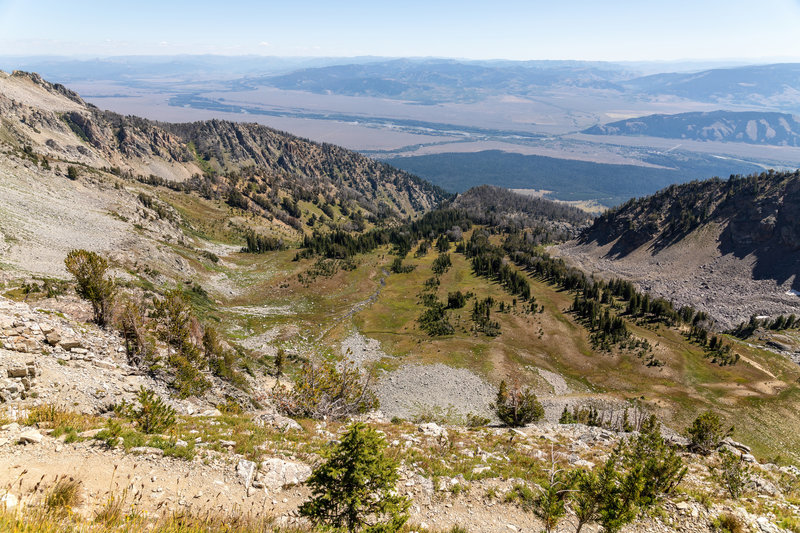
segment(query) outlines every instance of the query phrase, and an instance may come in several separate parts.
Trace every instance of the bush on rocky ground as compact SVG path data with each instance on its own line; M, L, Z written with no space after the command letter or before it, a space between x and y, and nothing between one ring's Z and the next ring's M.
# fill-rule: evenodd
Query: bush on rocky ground
M114 409L118 415L125 417L136 423L140 430L147 434L159 433L168 429L174 425L176 421L176 414L175 410L164 402L155 392L141 387L137 395L138 408L124 401Z
M337 420L367 412L378 407L378 400L371 386L371 379L369 375L350 365L344 364L339 368L332 362L317 363L309 362L302 367L294 380L294 384L291 389L281 384L273 390L272 397L280 411L289 416L319 419L325 418Z
M92 306L94 321L102 327L110 321L114 297L116 289L114 280L106 275L109 265L105 258L94 252L83 250L71 250L64 259L66 268L76 279L76 291L80 297L90 302Z
M741 454L737 454L728 450L721 450L719 456L719 461L713 470L714 477L720 485L728 494L732 499L738 499L751 479L752 475L752 471L749 465L745 461Z
M693 422L691 426L687 428L686 433L690 441L690 448L694 451L703 455L707 455L716 449L720 445L721 441L733 433L734 428L724 429L721 419L717 414L711 411L706 411L698 416Z
M515 383L509 388L505 381L502 381L499 388L495 402L492 407L500 420L507 426L518 427L540 420L544 415L544 409L533 391L529 388L523 388Z

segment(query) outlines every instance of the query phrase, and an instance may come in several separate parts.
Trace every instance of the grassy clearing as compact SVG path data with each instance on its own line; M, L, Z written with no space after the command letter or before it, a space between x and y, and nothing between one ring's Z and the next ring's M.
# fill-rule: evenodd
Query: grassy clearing
M709 408L717 410L724 418L738 421L735 437L749 443L763 459L780 453L800 461L800 432L785 429L800 428L798 377L800 369L782 357L732 340L743 359L735 366L719 366L706 357L702 349L690 343L676 329L645 323L629 323L630 332L652 344L664 367L648 367L634 353L618 350L606 352L592 350L586 331L567 310L575 296L538 279L530 278L531 290L543 312L530 315L521 311L521 302L508 313L492 312L492 319L501 322L501 335L491 338L471 332L471 299L463 309L449 311L455 330L453 335L432 338L420 330L416 321L422 309L417 296L432 274L430 267L438 252L432 251L419 259L410 254L403 263L416 266L411 273L389 275L379 298L370 308L357 314L353 322L363 334L381 341L384 350L405 362L426 363L442 362L454 367L465 367L495 383L510 375L533 383L541 379L531 368L544 368L560 373L576 391L602 392L621 399L642 398L668 424L676 428L685 427L699 412ZM437 293L439 300L445 300L449 291L471 291L479 298L490 296L509 305L513 299L496 283L474 275L465 257L451 251L452 268L442 275ZM775 429L764 431L764 423ZM781 413L782 420L771 414Z
M69 410L64 407L51 404L44 404L32 408L28 413L27 418L23 421L24 425L35 426L41 428L51 429L54 437L66 436L66 441L70 443L79 439L78 433L102 427L106 421L102 417L77 413Z

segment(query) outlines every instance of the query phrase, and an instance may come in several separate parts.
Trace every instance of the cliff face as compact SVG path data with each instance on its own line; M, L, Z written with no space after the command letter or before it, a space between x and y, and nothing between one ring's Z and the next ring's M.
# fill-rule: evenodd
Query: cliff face
M741 255L758 252L761 247L790 254L800 249L800 171L786 173L771 172L745 177L735 177L726 181L715 179L669 187L647 198L631 201L598 217L581 238L581 243L595 243L602 246L617 240L609 255L617 257L625 256L649 242L655 252L679 241L698 228L713 223L724 228L719 242L720 250Z
M100 110L84 101L75 93L59 85L50 83L35 74L16 72L11 75L0 73L0 111L4 119L0 128L0 136L15 147L33 146L37 152L97 168L114 168L121 172L136 176L154 176L169 181L184 181L195 175L220 176L222 180L233 174L254 169L291 189L294 182L301 189L310 189L340 199L355 200L371 213L395 216L412 216L435 206L448 195L443 191L412 175L337 146L316 143L256 124L242 124L216 120L186 124L166 124Z

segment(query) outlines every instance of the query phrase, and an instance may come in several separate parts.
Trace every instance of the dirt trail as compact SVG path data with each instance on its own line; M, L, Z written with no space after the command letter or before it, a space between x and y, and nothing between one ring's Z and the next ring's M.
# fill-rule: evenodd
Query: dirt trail
M349 310L336 320L332 321L330 326L325 329L318 335L316 340L319 341L325 337L332 329L344 321L350 318L356 313L361 311L373 303L377 300L386 284L386 278L391 274L386 270L381 268L383 276L379 280L378 288L367 298L353 305L350 310Z

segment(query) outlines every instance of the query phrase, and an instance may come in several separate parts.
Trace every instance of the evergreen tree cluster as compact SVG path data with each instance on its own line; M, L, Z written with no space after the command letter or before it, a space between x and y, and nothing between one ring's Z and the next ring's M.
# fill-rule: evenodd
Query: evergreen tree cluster
M630 333L622 317L612 315L609 308L604 306L596 299L583 297L576 295L570 310L585 321L592 334L591 339L594 346L606 350L610 350L612 346L620 343L630 338Z
M397 256L393 261L390 267L391 272L397 274L410 273L415 269L415 265L403 265L403 258Z
M729 333L741 339L746 339L753 335L756 329L760 328L775 331L779 331L800 328L800 318L794 314L787 315L781 315L773 319L769 318L757 318L756 315L752 315L747 322L742 322L727 333Z
M573 406L571 410L565 406L559 418L559 424L581 424L623 432L640 431L649 418L641 407L634 403L632 408L627 407L622 411L611 409L599 409L593 405L585 406Z
M689 326L690 330L688 337L706 350L706 356L719 365L734 364L739 360L738 354L731 354L731 348L719 338L712 345L709 339L717 337L710 333L710 319L706 313L686 306L676 310L672 303L662 298L654 298L637 290L631 282L615 278L609 281L599 280L588 276L580 270L569 266L560 258L554 258L526 239L523 231L506 236L503 247L515 264L524 270L563 289L577 292L570 310L586 321L588 328L593 331L593 343L606 349L612 345L626 341L630 336L622 317L612 315L607 307L616 307L616 299L626 303L625 316L671 326ZM664 363L650 357L647 364L651 366L659 366Z
M451 259L449 253L441 253L434 261L432 265L432 270L436 275L440 275L445 273L452 265Z
M450 335L454 333L454 329L449 320L446 305L435 299L425 304L425 309L417 320L422 330L432 337Z
M475 231L470 239L463 248L466 256L471 259L473 271L478 275L499 281L511 295L518 295L524 300L531 300L531 293L530 284L526 276L506 263L504 259L505 253L503 249L491 244L487 234L481 231Z
M492 405L494 412L503 424L510 427L521 427L541 419L544 415L544 409L533 390L528 387L522 387L515 382L509 387L504 379L499 387L495 401Z
M444 304L438 300L437 293L440 283L438 276L435 275L424 282L422 291L419 294L420 301L425 308L423 312L417 319L421 329L432 337L439 336L449 335L454 333L454 328L450 322L448 312L449 304Z
M280 250L286 248L282 239L259 234L252 230L250 230L245 233L246 246L242 248L242 252L249 253L263 253L271 251Z
M704 348L706 357L711 358L713 362L721 366L732 365L736 364L740 358L739 353L733 353L730 345L725 343L722 337L712 334L702 327L698 326L692 326L687 335L688 339L693 342Z
M493 337L500 335L500 326L499 322L491 320L490 314L495 302L491 296L481 300L476 299L471 313L471 317L475 325L475 330L488 336Z
M311 235L304 238L302 247L306 250L299 252L298 257L305 257L316 255L332 258L344 258L373 251L380 246L390 244L394 246L398 255L403 256L410 252L420 239L428 239L431 235L442 235L455 226L462 228L471 228L471 222L462 211L450 209L440 209L427 213L417 220L395 227L379 227L361 234L354 235L350 232L339 230L326 233L316 231Z
M466 300L472 296L472 293L463 293L459 290L460 291L450 292L448 294L448 298L447 309L456 309L463 308L466 304Z

